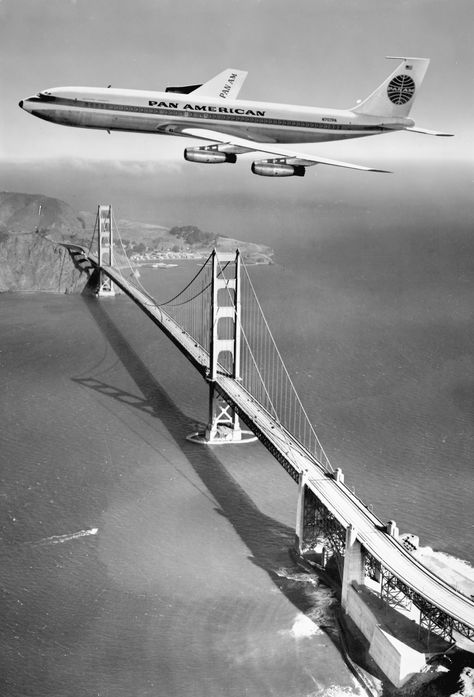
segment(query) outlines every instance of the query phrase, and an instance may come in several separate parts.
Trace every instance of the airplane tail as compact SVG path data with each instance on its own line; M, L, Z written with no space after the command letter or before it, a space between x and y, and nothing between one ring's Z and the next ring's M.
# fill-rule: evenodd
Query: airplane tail
M351 109L353 112L362 114L387 117L407 117L414 102L417 91L421 85L427 70L430 60L425 58L405 58L390 56L386 58L402 59L402 62L371 95Z

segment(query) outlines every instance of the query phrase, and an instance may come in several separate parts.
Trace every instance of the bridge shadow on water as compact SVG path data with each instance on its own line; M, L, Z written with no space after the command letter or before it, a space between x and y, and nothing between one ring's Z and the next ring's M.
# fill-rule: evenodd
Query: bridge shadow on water
M294 543L294 530L262 513L244 490L228 472L217 456L214 449L197 445L186 440L186 435L196 431L196 421L186 416L163 388L113 321L102 304L95 299L83 295L87 307L96 323L144 397L140 398L112 385L92 377L71 378L77 383L130 407L153 415L161 421L205 487L206 491L200 490L206 497L210 494L219 506L218 513L227 519L251 553L249 559L268 574L272 581L297 609L303 612L311 611L311 616L321 620L320 626L325 629L332 640L338 644L338 638L331 612L327 612L332 596L325 587L316 593L316 579L293 560L291 553ZM294 496L296 509L296 486Z

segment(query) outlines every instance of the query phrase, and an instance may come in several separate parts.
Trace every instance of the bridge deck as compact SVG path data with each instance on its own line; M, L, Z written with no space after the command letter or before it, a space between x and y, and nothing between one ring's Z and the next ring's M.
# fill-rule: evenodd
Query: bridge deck
M444 581L422 564L408 552L398 540L387 534L384 523L373 514L345 485L338 482L322 468L316 460L289 434L283 431L276 425L271 416L266 414L242 388L230 378L222 376L219 380L220 385L233 402L249 415L250 419L247 423L254 422L276 449L280 449L282 453L297 471L305 474L307 485L346 529L351 524L357 531L357 537L371 555L381 562L386 569L419 595L462 624L474 630L474 603L468 598Z
M343 483L337 482L295 438L277 423L273 417L236 381L227 375L219 374L216 381L219 391L244 419L249 426L272 451L296 479L299 474L304 473L307 485L346 529L351 524L356 530L358 539L370 553L392 574L413 591L470 631L474 631L474 603L424 566L407 551L398 540L387 534L384 524ZM205 377L209 366L209 354L168 315L151 301L149 297L123 278L112 268L103 266L103 270L169 337ZM97 259L91 255L87 255L91 262L97 267Z

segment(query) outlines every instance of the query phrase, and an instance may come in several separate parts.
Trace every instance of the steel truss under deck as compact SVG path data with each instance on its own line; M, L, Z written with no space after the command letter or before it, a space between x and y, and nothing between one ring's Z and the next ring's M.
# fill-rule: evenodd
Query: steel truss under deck
M364 559L364 572L366 576L380 583L380 596L390 607L411 610L414 605L420 612L419 626L428 630L428 645L430 633L436 633L449 642L453 642L453 633L457 632L468 639L474 639L474 630L468 626L456 620L410 588L364 548L362 548ZM305 486L304 499L303 528L303 535L302 546L304 552L313 549L321 541L325 541L336 558L338 566L342 567L345 550L346 536L346 531L344 527L319 499L311 489Z
M449 642L454 642L453 633L456 632L470 640L474 640L474 630L467 625L454 619L404 583L396 576L389 571L368 552L364 550L366 576L377 581L381 581L381 596L391 607L408 609L409 610L414 606L420 611L420 627L427 629L428 633L436 633Z
M380 562L376 559L362 546L362 551L364 559L364 575L369 578L377 582L381 582L381 578L382 568Z
M303 548L309 549L314 548L317 543L321 541L326 542L331 553L335 555L338 565L342 565L342 561L345 552L346 538L346 531L344 527L319 499L310 488L305 487L304 500L303 527Z
M399 607L404 609L411 610L412 606L412 598L405 593L407 588L405 585L402 589L399 585L404 585L399 582L399 579L382 566L381 569L381 598L390 606L395 608Z

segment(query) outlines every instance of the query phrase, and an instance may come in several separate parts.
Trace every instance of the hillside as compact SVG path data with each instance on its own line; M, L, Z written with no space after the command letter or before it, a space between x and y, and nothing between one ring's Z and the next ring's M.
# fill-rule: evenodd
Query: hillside
M9 234L46 233L57 240L72 239L79 234L83 228L83 224L70 206L61 200L40 195L11 192L0 192L0 232L5 232Z
M80 292L85 281L74 267L67 252L58 242L69 241L89 246L93 233L96 214L87 212L76 213L69 204L61 200L41 195L12 192L0 192L0 292L19 291ZM140 253L145 261L149 255L167 252L180 253L184 258L188 254L208 254L215 247L223 251L240 249L246 263L272 263L273 252L268 246L240 241L204 231L193 225L168 228L154 224L121 219L114 227L120 233L115 235L115 258L119 264L125 264L125 259L122 242L127 256L132 257Z
M60 200L39 195L19 193L0 192L0 291L34 291L73 292L81 289L80 275L73 266L65 249L51 241L76 240L80 238L83 228L74 211L68 204Z
M158 253L171 251L183 253L188 252L198 253L208 256L212 249L216 248L222 251L234 251L238 248L241 252L245 263L272 264L273 250L268 246L251 242L245 242L203 230L194 225L175 226L167 228L158 224L146 223L124 219L117 219L114 227L116 231L115 240L117 250L122 252L120 241L123 243L128 255L132 256L134 251L139 253L154 252ZM83 233L88 242L94 230L95 214L80 211L79 218L84 227Z

